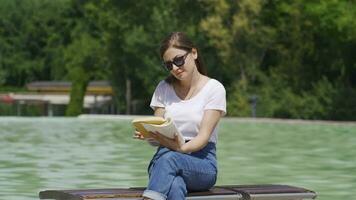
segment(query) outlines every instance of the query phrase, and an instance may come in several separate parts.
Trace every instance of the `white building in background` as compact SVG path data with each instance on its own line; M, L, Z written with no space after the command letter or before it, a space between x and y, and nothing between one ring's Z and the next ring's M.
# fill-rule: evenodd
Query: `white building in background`
M27 85L28 92L14 93L0 94L0 103L13 104L16 110L16 114L21 117L22 113L22 110L24 106L32 105L41 107L43 111L43 115L51 116L58 115L56 112L60 106L63 111L70 101L70 96L71 82L32 82ZM89 83L86 92L84 99L83 105L85 113L94 113L113 114L115 113L115 109L113 101L113 91L111 85L106 81L95 81Z

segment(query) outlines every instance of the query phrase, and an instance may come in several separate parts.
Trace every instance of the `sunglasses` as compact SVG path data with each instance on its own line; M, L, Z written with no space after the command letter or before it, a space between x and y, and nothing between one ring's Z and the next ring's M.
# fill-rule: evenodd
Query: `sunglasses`
M163 66L169 71L171 71L173 68L173 64L178 67L182 67L185 63L185 60L187 56L190 52L188 52L182 56L177 57L173 58L173 60L171 61L163 62Z

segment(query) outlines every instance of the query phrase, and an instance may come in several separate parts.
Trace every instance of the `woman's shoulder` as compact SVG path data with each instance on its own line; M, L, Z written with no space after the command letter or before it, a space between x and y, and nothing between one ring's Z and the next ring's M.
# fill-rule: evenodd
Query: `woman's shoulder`
M225 88L223 84L219 81L213 78L210 78L209 83L211 88L217 89L220 90L225 90Z
M162 80L157 84L156 88L156 92L163 92L167 90L167 88L168 90L170 86L171 85L164 80Z
M170 84L165 80L161 80L158 84L157 86L158 88L162 88L169 87Z

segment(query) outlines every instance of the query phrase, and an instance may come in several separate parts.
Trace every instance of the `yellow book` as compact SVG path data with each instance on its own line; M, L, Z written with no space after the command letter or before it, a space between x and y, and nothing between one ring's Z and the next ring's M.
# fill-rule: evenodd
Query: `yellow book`
M149 133L147 132L156 132L156 131L165 136L172 139L177 135L182 144L184 143L184 139L182 135L178 130L175 125L172 119L170 118L165 119L161 117L157 117L155 116L153 117L147 117L137 118L132 121L132 124L134 128L142 134L145 138L149 138Z

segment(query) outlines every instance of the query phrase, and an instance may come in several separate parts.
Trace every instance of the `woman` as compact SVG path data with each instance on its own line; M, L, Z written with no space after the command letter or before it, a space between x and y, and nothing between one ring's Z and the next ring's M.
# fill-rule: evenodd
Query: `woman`
M160 51L161 56L164 62L164 66L170 73L169 77L159 83L153 95L150 106L154 109L154 115L173 119L175 124L184 137L185 141L184 145L179 145L178 137L171 139L164 137L157 132L150 134L160 145L148 168L149 176L149 182L147 188L143 194L145 199L165 200L185 199L188 191L201 191L210 189L215 183L217 175L216 150L215 145L217 141L217 125L220 119L226 112L226 96L224 86L216 80L208 77L202 64L201 57L195 45L188 39L186 35L180 32L174 32L162 41ZM142 139L142 135L137 131L135 137Z

